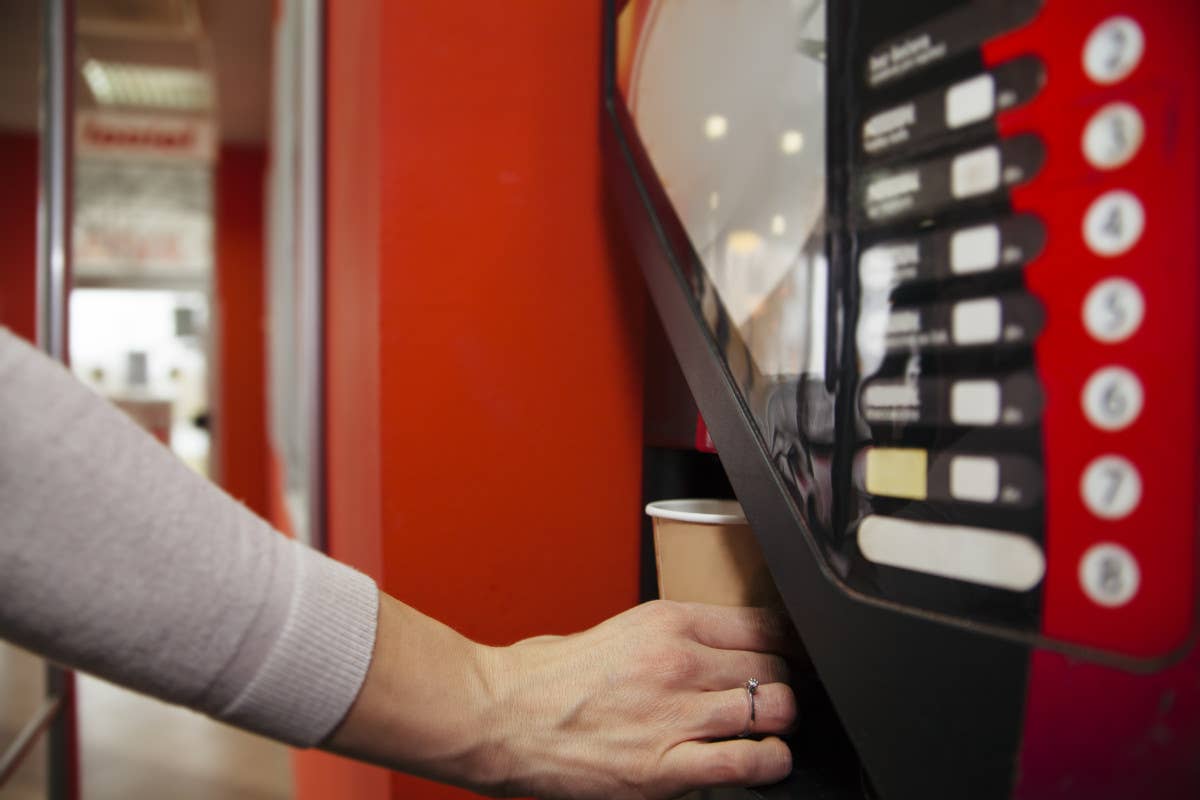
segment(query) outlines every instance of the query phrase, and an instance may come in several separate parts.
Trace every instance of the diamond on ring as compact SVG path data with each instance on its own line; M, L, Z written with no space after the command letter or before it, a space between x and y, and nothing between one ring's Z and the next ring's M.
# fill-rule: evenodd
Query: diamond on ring
M755 698L756 693L759 687L759 680L752 677L745 682L744 686L748 692L749 710L749 718L746 726L743 732L739 734L739 738L743 738L747 737L751 734L756 717Z

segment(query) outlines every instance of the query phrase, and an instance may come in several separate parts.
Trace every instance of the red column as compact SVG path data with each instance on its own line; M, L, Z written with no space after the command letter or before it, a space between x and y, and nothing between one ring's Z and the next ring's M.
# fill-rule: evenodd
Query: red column
M269 450L266 422L265 386L266 382L265 277L264 243L265 227L263 199L266 160L265 149L257 145L221 146L215 176L215 294L216 345L211 374L218 376L212 420L215 452L214 477L223 488L261 516L269 516L268 479Z
M32 342L36 337L37 214L39 150L37 132L0 132L0 175L4 175L4 189L0 193L0 323Z
M332 552L379 577L387 591L484 642L503 643L538 633L569 632L591 625L636 602L641 455L642 291L632 263L614 257L601 186L599 140L599 10L589 3L388 3L375 1L329 5L327 366L328 370L329 534ZM465 793L397 775L390 779L391 798L461 798ZM320 796L305 783L329 774L329 762L302 754L298 774L299 798ZM340 780L360 780L358 797L384 797L368 768L341 767Z

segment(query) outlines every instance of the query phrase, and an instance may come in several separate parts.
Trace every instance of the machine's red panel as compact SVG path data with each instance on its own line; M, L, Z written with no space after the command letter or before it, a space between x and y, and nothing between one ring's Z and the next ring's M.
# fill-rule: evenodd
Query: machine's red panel
M1043 425L1047 507L1047 565L1042 626L1047 636L1145 658L1165 656L1183 645L1193 628L1196 530L1197 375L1197 105L1200 83L1196 46L1200 6L1193 2L1141 3L1111 1L1082 4L1050 1L1031 25L986 44L984 58L990 68L1032 53L1044 64L1045 83L1032 102L998 115L1001 137L1035 134L1045 143L1046 160L1037 177L1010 192L1014 210L1038 215L1047 229L1046 250L1026 267L1026 283L1046 308L1046 325L1036 344L1038 372L1045 396Z

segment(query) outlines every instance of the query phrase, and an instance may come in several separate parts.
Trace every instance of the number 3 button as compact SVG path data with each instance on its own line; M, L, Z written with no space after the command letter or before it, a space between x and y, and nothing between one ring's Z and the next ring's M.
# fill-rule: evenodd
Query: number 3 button
M1102 430L1115 431L1125 428L1134 422L1142 410L1144 397L1141 382L1133 372L1123 367L1111 366L1096 371L1085 386L1082 397L1083 410L1091 423Z
M1094 459L1085 470L1081 483L1081 493L1085 504L1092 513L1101 518L1112 520L1123 518L1132 512L1140 502L1142 491L1142 483L1137 468L1124 457L1113 455L1105 455Z

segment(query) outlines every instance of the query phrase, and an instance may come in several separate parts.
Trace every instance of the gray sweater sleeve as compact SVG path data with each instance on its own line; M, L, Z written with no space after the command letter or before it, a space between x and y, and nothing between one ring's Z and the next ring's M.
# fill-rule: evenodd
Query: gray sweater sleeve
M216 487L195 474L118 411L79 383L64 369L0 327L0 636L59 662L292 744L307 746L320 742L343 718L361 687L373 651L378 611L377 589L370 578L284 537Z

